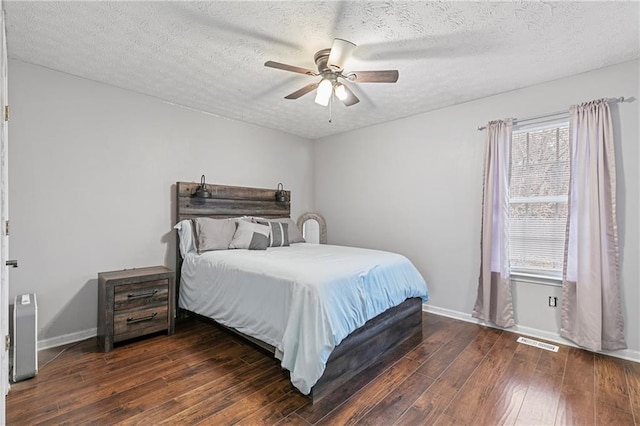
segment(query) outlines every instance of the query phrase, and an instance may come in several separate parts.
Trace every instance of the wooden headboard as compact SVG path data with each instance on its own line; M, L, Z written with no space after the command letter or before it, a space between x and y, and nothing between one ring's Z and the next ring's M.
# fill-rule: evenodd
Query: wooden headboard
M284 202L276 202L276 189L270 189L219 185L207 184L207 189L211 194L211 198L201 198L193 196L200 183L190 182L177 182L177 203L177 221L199 217L225 218L243 216L256 216L268 218L275 217L290 217L290 201ZM177 243L176 246L176 307L179 292L182 258ZM290 200L290 191L285 191L286 198Z
M212 194L211 198L192 197L200 183L188 182L177 182L177 221L199 217L205 217L224 218L240 216L281 217L290 217L290 202L275 202L276 189L253 188L207 184L207 189ZM290 191L285 191L286 196L290 201Z

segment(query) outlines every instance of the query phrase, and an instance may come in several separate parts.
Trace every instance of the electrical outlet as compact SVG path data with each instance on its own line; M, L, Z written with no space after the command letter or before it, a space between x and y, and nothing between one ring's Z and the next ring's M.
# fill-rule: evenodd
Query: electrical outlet
M551 307L557 307L557 297L551 296L549 296L548 301L548 306Z

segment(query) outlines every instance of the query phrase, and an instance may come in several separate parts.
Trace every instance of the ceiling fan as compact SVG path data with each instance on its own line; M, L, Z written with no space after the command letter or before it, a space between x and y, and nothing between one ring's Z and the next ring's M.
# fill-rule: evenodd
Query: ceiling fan
M287 99L296 99L312 91L317 89L315 102L326 107L334 93L347 107L355 104L360 101L347 85L338 80L342 79L355 83L396 83L399 75L398 70L360 71L344 72L344 64L356 47L354 43L335 37L331 48L321 50L315 53L314 59L318 72L307 69L272 61L265 62L265 66L282 70L304 74L311 76L321 76L321 81L312 83L284 97Z

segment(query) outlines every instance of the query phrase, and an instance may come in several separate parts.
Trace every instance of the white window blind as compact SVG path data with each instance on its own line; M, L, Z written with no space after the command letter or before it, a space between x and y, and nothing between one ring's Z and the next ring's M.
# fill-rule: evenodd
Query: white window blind
M569 181L569 130L567 121L542 128L515 130L512 137L512 153L510 187L510 256L511 270L515 273L533 274L542 276L561 277L567 217L567 208Z

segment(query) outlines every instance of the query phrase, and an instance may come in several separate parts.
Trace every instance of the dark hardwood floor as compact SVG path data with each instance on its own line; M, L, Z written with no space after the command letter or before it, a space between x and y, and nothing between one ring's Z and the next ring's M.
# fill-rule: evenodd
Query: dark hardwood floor
M450 424L488 425L505 424L547 425L640 425L640 364L562 346L557 353L517 343L518 335L424 313L423 338L419 345L403 348L358 376L348 385L314 405L291 386L286 373L271 356L210 324L191 319L177 324L175 336L159 335L118 346L110 353L101 352L94 338L66 347L40 352L40 371L35 378L13 385L7 399L7 424L116 424L279 424L341 424L381 425Z

